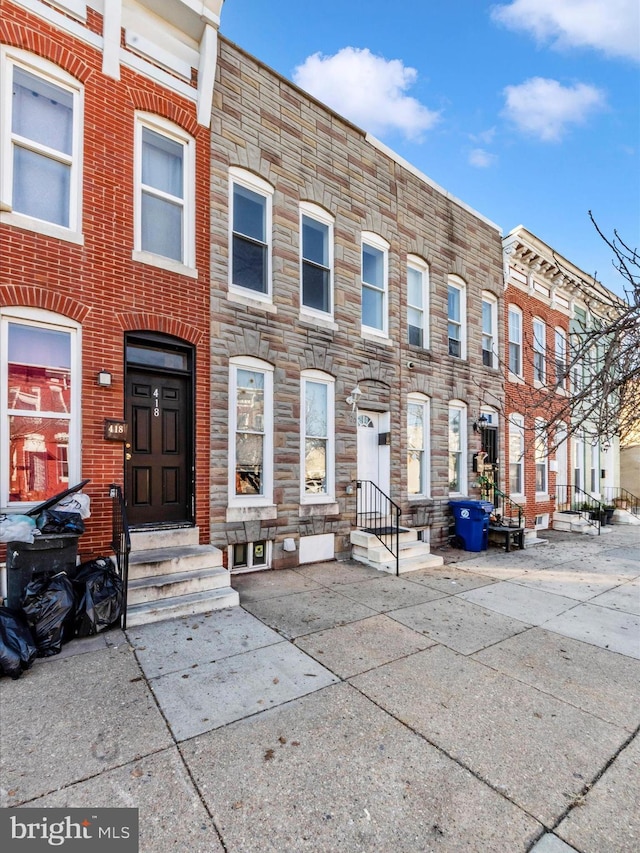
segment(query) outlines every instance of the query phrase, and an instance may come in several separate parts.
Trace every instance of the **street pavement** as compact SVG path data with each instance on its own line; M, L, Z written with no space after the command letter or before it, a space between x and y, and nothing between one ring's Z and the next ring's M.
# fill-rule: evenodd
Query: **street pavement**
M629 853L640 849L640 528L617 526L599 537L544 532L549 543L522 551L473 553L444 549L445 565L396 578L354 562L327 562L290 569L233 576L241 607L70 641L56 657L38 660L19 680L0 679L1 806L87 808L115 806L139 808L140 852L334 853L457 853L461 851L512 853Z

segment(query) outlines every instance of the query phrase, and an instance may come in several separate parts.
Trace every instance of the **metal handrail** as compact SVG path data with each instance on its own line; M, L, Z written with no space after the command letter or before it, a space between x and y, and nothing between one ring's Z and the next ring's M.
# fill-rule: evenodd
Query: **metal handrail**
M401 508L373 482L369 480L356 480L356 526L374 535L394 558L396 563L396 576L399 576L399 541L400 527L399 523L401 512Z
M621 487L604 487L603 494L605 505L609 505L618 506L618 508L626 509L635 515L638 515L640 511L640 498L629 491Z
M503 522L506 516L505 510L509 510L509 518L513 518L513 512L517 510L518 524L518 528L522 527L522 520L525 513L523 506L519 504L497 486L494 481L480 474L479 481L482 497L493 504L496 514L502 518Z
M560 512L577 512L593 527L597 529L599 536L601 531L602 519L605 512L604 503L579 487L571 485L557 485L556 490L556 510Z
M128 586L129 555L131 550L131 541L126 509L121 487L113 483L109 487L109 495L112 500L112 538L111 547L115 554L118 573L122 579L123 589L123 598L121 616L121 629L126 629Z

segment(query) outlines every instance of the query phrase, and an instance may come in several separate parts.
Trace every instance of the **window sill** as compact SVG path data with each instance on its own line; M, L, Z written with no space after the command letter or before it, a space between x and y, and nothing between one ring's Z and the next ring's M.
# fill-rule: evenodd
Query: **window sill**
M61 226L12 212L2 211L0 214L0 223L41 234L41 235L58 239L71 243L82 246L84 245L84 236L81 232L77 232Z
M508 373L508 381L512 383L517 384L524 385L525 383L524 378L513 373L510 370Z
M308 326L313 326L318 327L332 331L338 331L339 327L328 315L326 317L306 312L301 308L299 315L299 319L302 324Z
M141 263L189 277L194 279L198 279L198 269L188 266L176 261L150 252L134 250L132 253L132 260Z
M228 301L231 302L268 313L277 314L277 307L271 302L257 297L253 298L237 291L230 289L227 294Z
M341 514L338 502L328 501L325 503L308 503L310 504L301 503L299 507L299 518L330 516L335 516Z
M273 505L266 505L262 506L228 506L226 512L226 522L239 522L261 520L271 520L277 518L277 506Z
M364 328L361 328L361 337L365 340L381 346L389 347L390 348L394 347L394 342L387 336L382 333L376 333L374 330L370 331Z
M428 503L433 506L433 498L429 495L409 495L407 499L410 505L419 505Z
M535 501L538 502L547 502L551 499L548 493L542 493L536 492L535 495Z

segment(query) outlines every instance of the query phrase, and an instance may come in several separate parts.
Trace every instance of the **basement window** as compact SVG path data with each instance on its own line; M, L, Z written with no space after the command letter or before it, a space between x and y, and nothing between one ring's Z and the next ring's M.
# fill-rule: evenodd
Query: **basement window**
M271 543L265 540L246 543L237 543L229 548L229 560L231 571L239 573L253 571L261 569L269 568L271 553Z

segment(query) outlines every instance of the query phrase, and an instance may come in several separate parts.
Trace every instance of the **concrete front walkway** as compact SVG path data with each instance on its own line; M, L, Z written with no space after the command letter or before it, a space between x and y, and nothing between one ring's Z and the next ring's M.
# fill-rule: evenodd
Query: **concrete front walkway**
M354 562L327 563L233 577L242 607L71 641L57 657L39 661L17 681L0 680L2 806L138 807L141 852L188 850L192 853L297 853L458 851L624 853L640 848L640 538L636 528L620 527L601 537L549 534L549 544L520 552L446 553L446 565L396 579Z

